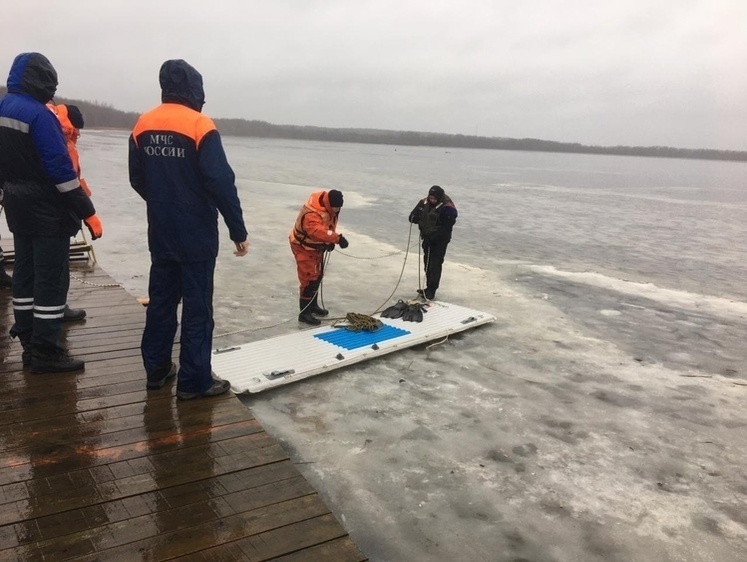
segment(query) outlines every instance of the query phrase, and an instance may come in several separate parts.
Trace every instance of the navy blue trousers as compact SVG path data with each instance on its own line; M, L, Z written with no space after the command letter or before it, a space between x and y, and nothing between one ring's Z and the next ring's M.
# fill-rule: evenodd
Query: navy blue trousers
M206 261L182 262L163 260L152 260L149 283L149 302L146 315L146 323L141 344L141 351L146 372L151 373L158 368L170 364L177 325L177 310L182 299L179 365L177 390L185 392L204 392L213 385L211 366L211 350L214 325L213 316L213 280L215 259Z
M34 349L42 353L55 354L65 351L60 338L62 330L64 312L69 286L69 249L70 237L21 236L17 234L14 238L15 253L13 279L13 301L15 322L10 331L11 335L30 342Z

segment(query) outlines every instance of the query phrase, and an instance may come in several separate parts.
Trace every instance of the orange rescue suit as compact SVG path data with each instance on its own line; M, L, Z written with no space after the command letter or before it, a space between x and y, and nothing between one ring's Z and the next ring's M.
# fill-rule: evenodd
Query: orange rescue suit
M86 195L91 196L91 192L84 178L81 177L81 169L79 160L79 156L77 148L77 141L80 135L79 130L73 126L68 116L68 110L67 106L63 104L59 105L54 105L50 103L46 106L58 117L66 140L68 152L72 161L74 168L79 180L80 184Z
M327 246L339 243L340 235L336 233L337 214L329 204L327 191L320 191L311 194L302 207L299 213L289 237L290 245L296 261L301 297L307 299L311 299L318 289L323 273L322 263L323 253Z

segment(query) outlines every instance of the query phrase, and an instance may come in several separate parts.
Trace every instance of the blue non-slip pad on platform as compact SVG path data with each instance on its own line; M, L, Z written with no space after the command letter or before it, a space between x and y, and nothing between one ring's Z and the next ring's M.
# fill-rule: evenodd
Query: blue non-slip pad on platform
M342 328L337 328L325 333L315 334L314 337L348 350L351 350L370 346L377 343L398 337L410 334L409 331L385 324L381 328L374 332L362 331L355 332Z

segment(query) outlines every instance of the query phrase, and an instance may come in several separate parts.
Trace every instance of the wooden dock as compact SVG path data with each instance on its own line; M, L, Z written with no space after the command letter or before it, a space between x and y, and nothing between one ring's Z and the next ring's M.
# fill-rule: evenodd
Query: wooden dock
M309 483L302 477L278 442L268 434L232 393L216 398L179 401L174 397L175 383L156 391L146 391L139 347L146 310L121 288L97 266L71 263L70 306L87 309L87 320L66 324L66 336L70 352L86 360L86 371L64 374L33 374L22 368L20 344L6 337L14 319L10 289L0 289L0 482L0 560L40 560L131 561L135 560L254 561L362 561L366 559Z

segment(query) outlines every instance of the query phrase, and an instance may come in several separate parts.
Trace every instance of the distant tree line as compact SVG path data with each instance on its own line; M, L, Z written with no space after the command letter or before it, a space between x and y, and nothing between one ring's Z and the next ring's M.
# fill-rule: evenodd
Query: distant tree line
M136 122L139 114L134 112L126 112L116 109L110 105L97 102L92 102L56 97L54 101L58 104L72 104L79 107L84 117L85 124L85 128L105 128L132 129ZM0 86L0 98L7 92L6 86Z
M414 146L435 146L447 148L468 148L617 155L739 161L747 161L747 151L730 151L710 149L686 149L663 146L608 146L586 145L529 138L522 139L422 132L369 129L331 128L310 126L276 125L264 121L239 119L214 119L222 135L343 142ZM71 103L79 106L84 116L87 128L111 128L132 129L139 114L132 112L124 112L106 104L61 98L56 98L56 103ZM0 86L0 96L5 94L6 88Z

